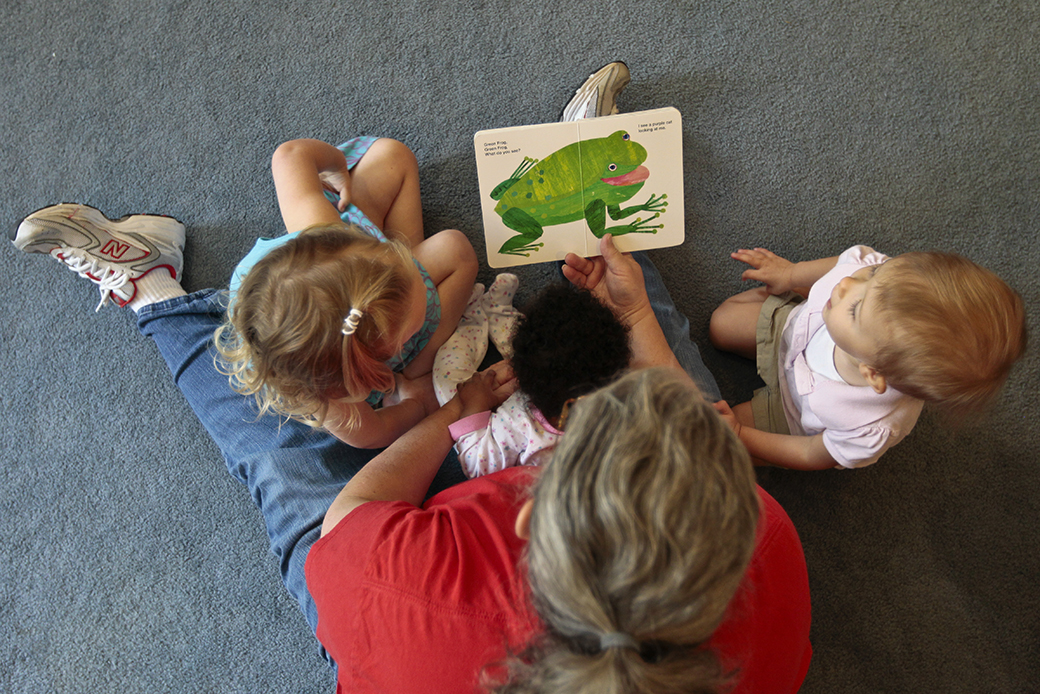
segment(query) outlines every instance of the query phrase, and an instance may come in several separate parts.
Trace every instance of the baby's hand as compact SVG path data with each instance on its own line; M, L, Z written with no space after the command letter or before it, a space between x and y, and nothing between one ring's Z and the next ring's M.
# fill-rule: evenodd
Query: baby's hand
M494 394L493 386L494 376L488 371L476 373L466 381L459 384L457 388L456 396L462 404L463 409L460 418L481 412L492 410L498 403Z
M775 295L779 295L794 289L792 281L792 271L795 264L763 248L741 249L731 254L732 258L751 265L753 269L745 270L740 277L744 280L754 280L764 283L769 293Z
M515 378L506 378L503 368L508 369L508 365L504 362L500 362L484 371L479 372L458 386L456 396L462 404L463 408L461 417L495 409L507 399L516 389Z
M510 364L508 360L502 360L489 367L486 371L492 374L493 382L492 388L497 397L501 397L503 402L516 391L518 386L517 381Z
M731 408L726 401L721 400L712 404L714 408L726 423L734 432L739 437L741 429L742 428Z

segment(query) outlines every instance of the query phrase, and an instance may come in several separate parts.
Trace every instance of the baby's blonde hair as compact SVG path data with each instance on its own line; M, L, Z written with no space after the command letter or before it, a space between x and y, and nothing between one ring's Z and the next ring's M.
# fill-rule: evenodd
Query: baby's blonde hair
M639 370L575 403L563 436L535 486L527 560L532 601L544 623L546 636L520 657L509 660L510 682L495 691L535 693L714 692L726 679L716 656L704 646L720 623L752 557L759 510L755 477L745 447L693 386L668 369ZM601 648L600 635L623 631L638 644L637 648Z
M1024 306L1021 296L992 272L957 254L932 251L907 253L890 260L876 287L877 317L879 323L886 326L886 334L873 367L897 390L938 406L956 420L989 406L998 394L1013 364L1024 352L1027 340Z
M331 401L362 401L372 390L388 392L394 388L394 375L384 362L400 350L400 322L412 293L412 257L406 246L397 241L381 242L356 227L344 225L321 225L302 230L286 243L271 250L248 271L232 301L226 322L216 331L216 345L223 362L220 366L237 392L256 396L261 414L271 411L317 427L327 419ZM343 335L344 320L354 308L362 313L353 335Z

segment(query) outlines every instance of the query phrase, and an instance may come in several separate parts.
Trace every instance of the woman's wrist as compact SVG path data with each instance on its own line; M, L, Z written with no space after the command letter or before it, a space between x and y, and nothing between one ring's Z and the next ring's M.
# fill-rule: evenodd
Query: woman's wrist
M635 305L622 310L615 307L620 322L631 330L645 321L650 320L656 322L656 316L650 303L647 297Z
M464 407L460 397L456 395L439 408L435 414L443 415L449 424L469 415L463 415Z

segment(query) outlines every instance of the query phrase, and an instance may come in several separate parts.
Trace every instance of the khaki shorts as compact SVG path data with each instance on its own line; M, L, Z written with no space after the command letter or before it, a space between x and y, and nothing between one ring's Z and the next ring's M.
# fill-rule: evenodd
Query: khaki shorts
M780 434L790 434L782 403L779 381L779 365L778 348L787 319L791 311L804 300L803 296L791 292L778 296L770 295L762 305L756 327L756 362L758 373L766 385L754 392L751 403L756 428Z

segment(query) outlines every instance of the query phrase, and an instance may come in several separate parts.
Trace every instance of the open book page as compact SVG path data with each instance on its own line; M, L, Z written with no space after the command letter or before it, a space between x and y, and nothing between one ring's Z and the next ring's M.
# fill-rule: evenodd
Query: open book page
M586 257L598 254L598 239L610 232L620 250L629 251L680 245L684 238L681 115L673 107L584 120L479 131L474 137L479 186L489 265L494 268L562 260L569 251Z

